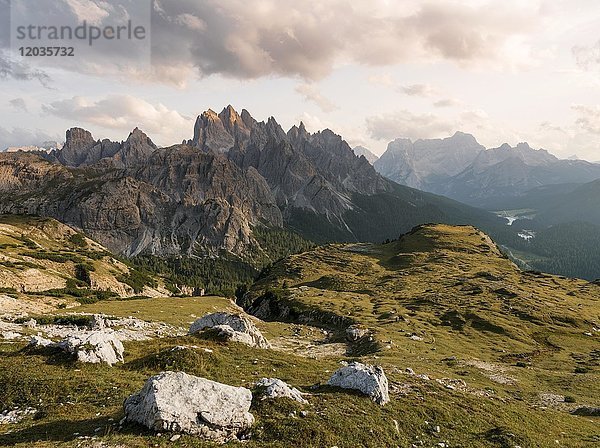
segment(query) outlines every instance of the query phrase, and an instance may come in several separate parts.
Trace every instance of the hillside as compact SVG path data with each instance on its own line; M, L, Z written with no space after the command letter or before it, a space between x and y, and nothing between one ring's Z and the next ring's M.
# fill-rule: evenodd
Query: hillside
M597 418L570 414L581 406L598 406L600 287L587 282L519 271L509 260L503 257L489 237L474 228L427 224L388 244L332 244L290 257L274 265L252 288L242 301L249 310L269 321L254 321L273 346L266 350L199 336L182 336L195 317L219 310L236 311L234 303L218 297L170 298L100 302L82 307L79 312L107 313L116 324L125 326L125 362L112 367L77 363L48 351L23 350L23 338L0 343L0 409L33 406L35 415L0 429L0 445L37 447L97 445L142 447L147 445L198 447L216 446L186 434L173 443L169 432L156 434L133 424L118 424L123 415L123 399L139 389L147 377L165 369L181 371L233 385L253 388L257 379L274 375L306 392L307 406L284 399L254 400L250 411L257 418L246 446L340 446L459 446L480 447L549 446L592 447L600 440ZM388 377L391 401L382 407L362 395L322 385L342 361L357 360L382 366ZM66 311L58 310L37 319L41 323L33 330L17 323L0 320L0 325L26 336L32 332L57 334L69 330L59 325ZM345 331L351 324L368 332L354 343L345 339ZM67 322L85 321L86 316L71 314Z
M52 219L10 215L1 215L0 220L0 291L4 294L2 311L7 312L13 309L35 307L33 298L38 298L49 306L73 306L78 302L87 303L112 297L123 298L139 295L150 296L162 296L171 294L154 279L145 279L131 267L116 259L102 246L73 229Z
M582 431L565 446L587 446L598 431L580 429L581 422L564 412L569 407L563 403L563 396L576 396L576 402L598 402L598 334L600 305L598 286L584 281L521 271L500 253L489 237L471 227L451 227L440 225L427 225L416 229L399 240L383 245L331 245L292 257L277 265L256 284L243 302L247 310L265 319L292 319L338 328L355 323L371 330L376 341L355 349L360 353L376 350L378 362L385 366L410 366L415 372L437 377L445 376L457 378L472 387L476 384L499 401L495 406L509 412L501 416L490 417L500 429L527 439L523 446L550 446L554 437L548 433L525 427L524 419L511 422L509 407L518 404L521 413L545 415L570 435ZM555 404L544 402L553 395L561 397ZM484 416L471 415L471 419L478 420Z

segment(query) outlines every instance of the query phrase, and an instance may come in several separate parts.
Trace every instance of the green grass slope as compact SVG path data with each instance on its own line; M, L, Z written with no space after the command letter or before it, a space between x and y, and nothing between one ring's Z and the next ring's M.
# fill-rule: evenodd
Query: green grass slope
M575 416L569 412L581 405L600 406L598 323L600 319L600 287L584 281L522 272L503 256L487 236L472 227L423 226L389 244L336 244L317 248L283 260L264 273L244 298L245 307L270 320L257 323L275 348L266 350L190 336L172 337L125 343L125 363L112 367L83 365L49 352L32 352L21 342L0 342L0 410L31 406L38 412L15 425L0 425L0 446L35 447L76 446L129 447L207 447L215 445L187 435L170 443L171 434L154 434L136 425L119 426L124 398L140 389L147 377L163 370L178 370L233 385L250 387L261 377L278 377L307 393L308 406L284 400L254 400L251 411L257 420L247 447L415 447L593 447L600 442L599 418ZM79 311L102 312L185 327L197 316L220 309L236 309L229 300L216 297L196 297L100 302L82 307ZM383 366L390 383L391 401L384 408L357 394L323 385L341 362L353 359ZM344 342L344 331L350 323L371 330L373 341ZM189 349L172 351L176 345L186 345Z

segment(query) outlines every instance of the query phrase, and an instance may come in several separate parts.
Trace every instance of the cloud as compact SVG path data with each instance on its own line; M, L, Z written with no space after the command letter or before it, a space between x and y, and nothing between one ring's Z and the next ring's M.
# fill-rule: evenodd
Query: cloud
M405 94L411 96L428 97L433 96L437 94L437 90L432 86L428 84L414 84L410 85L406 85L399 88L400 91Z
M11 130L1 127L0 128L0 152L11 146L33 146L31 145L40 146L43 142L52 141L60 141L60 138L56 135L51 135L42 130L36 129L32 129L14 128Z
M0 79L13 79L21 81L37 80L45 87L49 87L51 80L50 76L42 70L35 68L33 68L26 63L15 59L8 55L8 51L0 50Z
M397 84L390 73L381 73L379 74L375 74L368 77L368 82L372 84L387 87L395 87Z
M439 108L454 107L462 105L462 102L456 99L450 98L445 98L438 100L433 103L434 107Z
M296 92L303 96L305 100L315 103L322 111L328 113L340 108L332 102L327 98L322 95L318 90L316 86L309 84L301 84L296 87Z
M273 76L295 77L307 80L317 80L326 76L338 65L354 64L378 67L390 66L406 62L430 62L449 61L464 67L512 67L536 60L536 53L531 50L531 38L541 20L537 9L526 2L511 0L500 2L490 0L428 1L406 0L399 9L397 3L386 0L332 0L328 1L264 0L253 2L245 0L153 0L130 2L122 0L62 0L53 2L40 2L27 19L42 23L58 23L69 17L95 24L118 23L132 7L141 14L146 5L152 5L152 76L145 77L154 81L182 84L190 75L189 66L200 76L219 75L241 79L250 79ZM122 45L120 47L88 48L85 55L90 59L102 57L97 64L61 64L63 69L88 73L132 74L126 56L146 58ZM183 66L181 72L166 69Z
M176 141L181 141L182 137L190 134L194 122L191 118L183 116L159 103L155 105L130 95L112 95L99 99L76 96L69 99L60 100L42 106L43 111L76 123L81 122L90 123L107 129L124 130L130 130L137 126L146 132L158 135L164 144L171 144Z
M407 110L403 110L391 114L368 117L366 120L367 130L371 137L377 140L391 140L401 137L413 139L438 137L450 134L455 131L455 123L432 114L416 114Z
M259 4L238 0L211 1L200 3L191 0L175 1L158 0L160 14L154 23L153 33L171 34L177 17L187 13L197 17L207 26L199 33L189 30L177 30L181 39L172 39L173 49L172 57L187 61L191 58L202 74L208 75L216 73L241 78L253 78L270 75L297 76L307 79L318 79L328 74L337 63L351 62L364 65L385 66L418 59L431 60L448 60L465 65L500 59L510 59L511 39L522 35L535 26L535 17L527 10L523 10L512 4L501 6L494 2L485 2L479 6L470 6L464 3L430 2L414 8L407 15L400 15L393 2L334 0L326 3L285 0L263 0Z
M175 17L175 23L185 26L191 30L198 31L205 31L207 26L205 22L196 16L188 13L184 13L179 15Z
M375 140L388 141L398 138L422 139L431 138L443 138L452 135L457 131L461 131L474 134L480 142L493 146L502 143L497 141L498 137L518 142L523 140L503 123L493 119L483 109L471 108L466 108L459 111L445 114L429 113L415 113L408 110L394 111L366 118L366 128L369 135Z
M600 65L600 40L593 45L587 46L574 46L572 49L572 53L575 59L576 64L583 70L593 70L597 69Z
M114 10L108 1L90 0L62 0L68 5L72 12L76 15L79 22L83 22L84 20L94 25L98 25L102 23L103 19L107 18Z
M575 121L575 125L579 128L587 132L594 134L600 134L600 106L596 105L592 106L578 104L571 107L576 112L577 116Z
M28 112L28 109L26 104L23 98L15 98L11 100L10 99L9 104L15 111L20 112Z

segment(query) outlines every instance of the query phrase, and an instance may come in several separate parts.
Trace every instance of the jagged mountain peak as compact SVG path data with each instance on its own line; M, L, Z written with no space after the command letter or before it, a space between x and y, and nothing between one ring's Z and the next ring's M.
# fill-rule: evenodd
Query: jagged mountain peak
M144 132L137 127L135 127L130 133L126 141L127 142L134 142L132 141L142 142L152 147L156 148L156 146L145 132Z
M86 145L96 143L90 131L84 129L79 127L74 127L67 130L66 133L65 145L73 147L75 146L80 147Z
M369 163L373 164L377 161L379 157L372 152L367 148L363 146L360 145L353 148L353 152L357 155L356 156L360 157L362 156L366 158Z
M230 104L218 114L218 116L226 130L231 134L236 134L234 133L240 130L249 134L250 130L242 118L234 108Z

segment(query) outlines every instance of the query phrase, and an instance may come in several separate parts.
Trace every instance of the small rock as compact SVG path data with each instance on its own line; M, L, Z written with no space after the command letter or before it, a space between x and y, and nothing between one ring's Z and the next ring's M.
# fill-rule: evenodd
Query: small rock
M34 415L37 411L36 409L29 407L24 409L20 409L16 408L12 410L6 410L0 413L0 424L15 424L20 422L24 419L29 415Z
M24 323L23 325L28 328L32 329L37 327L37 321L34 319L30 319L30 320Z
M228 340L262 348L270 348L270 344L254 324L249 318L240 314L233 314L221 312L206 315L194 322L189 329L189 334L194 334L207 329L213 329L217 330L219 335L226 338Z
M308 411L302 410L304 411L300 411L300 417L305 418L308 416Z
M119 362L123 362L123 356L124 350L122 342L112 333L99 331L93 332L77 334L73 334L57 344L57 346L67 352L75 355L78 361L86 363L105 363L111 366Z
M181 438L181 435L180 434L176 434L172 436L169 440L171 442L175 442Z
M91 330L98 331L104 330L107 326L107 321L104 316L103 316L99 314L95 314L91 316L90 315L90 320L88 325Z
M18 339L22 336L21 334L16 332L9 331L7 332L2 333L2 338L6 340L13 340Z
M57 345L52 341L48 339L46 339L40 336L33 336L30 340L28 345L31 347L49 347Z
M261 378L256 384L257 387L264 388L263 398L280 398L282 397L289 398L304 404L309 402L302 397L302 393L298 389L291 387L280 379L274 378Z
M328 382L328 385L357 390L368 396L378 404L383 405L389 401L388 382L384 372L382 368L378 366L371 366L356 362L352 362L348 366L338 369L331 377Z
M348 341L353 342L357 341L363 337L368 334L368 329L353 325L345 329L346 338Z

